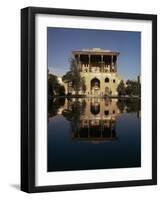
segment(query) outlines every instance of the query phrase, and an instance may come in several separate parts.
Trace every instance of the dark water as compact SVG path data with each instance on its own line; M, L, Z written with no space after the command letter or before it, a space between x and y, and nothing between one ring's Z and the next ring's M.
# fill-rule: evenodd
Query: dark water
M140 101L135 99L122 100L112 99L86 98L72 99L56 98L53 102L49 102L48 107L48 161L47 165L48 171L82 170L93 169L121 168L136 167L141 167L141 129L140 106Z

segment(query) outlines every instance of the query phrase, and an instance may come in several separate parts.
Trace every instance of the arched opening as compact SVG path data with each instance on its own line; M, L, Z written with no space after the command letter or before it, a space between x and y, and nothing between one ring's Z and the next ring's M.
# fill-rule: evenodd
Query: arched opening
M95 96L100 95L100 80L96 78L93 78L91 81L91 94L93 95L97 95Z
M91 81L91 87L100 87L100 80L96 78L93 78Z
M109 78L105 78L105 83L108 83L109 82Z
M105 110L104 113L105 115L109 115L109 110Z

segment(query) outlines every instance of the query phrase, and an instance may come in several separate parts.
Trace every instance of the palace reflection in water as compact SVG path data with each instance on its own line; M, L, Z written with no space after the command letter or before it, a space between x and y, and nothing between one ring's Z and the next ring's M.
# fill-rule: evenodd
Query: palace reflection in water
M141 139L140 120L140 101L137 99L128 99L124 100L97 98L56 98L53 102L49 102L48 107L48 171L82 170L91 169L119 168L136 167L141 167L141 157L140 152L141 148L140 137Z

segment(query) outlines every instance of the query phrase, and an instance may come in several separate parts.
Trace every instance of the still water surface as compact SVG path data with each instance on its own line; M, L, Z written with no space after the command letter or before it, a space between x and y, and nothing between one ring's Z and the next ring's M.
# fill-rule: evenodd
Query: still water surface
M49 102L48 107L48 156L47 167L48 171L84 170L91 169L123 168L134 167L141 167L141 130L140 101L136 99L120 100L116 99L86 98L56 98L53 102Z

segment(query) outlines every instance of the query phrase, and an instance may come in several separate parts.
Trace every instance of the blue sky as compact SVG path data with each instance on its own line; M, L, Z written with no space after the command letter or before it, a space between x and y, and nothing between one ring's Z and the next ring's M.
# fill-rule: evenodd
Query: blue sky
M48 27L47 31L48 41L48 67L50 71L59 76L64 75L69 69L70 64L69 59L71 55L71 50L78 50L92 48L100 48L108 50L116 51L120 52L117 63L118 63L118 72L125 80L130 79L136 79L139 74L140 76L141 52L141 32L118 31L104 30L80 29L62 28L58 28Z

